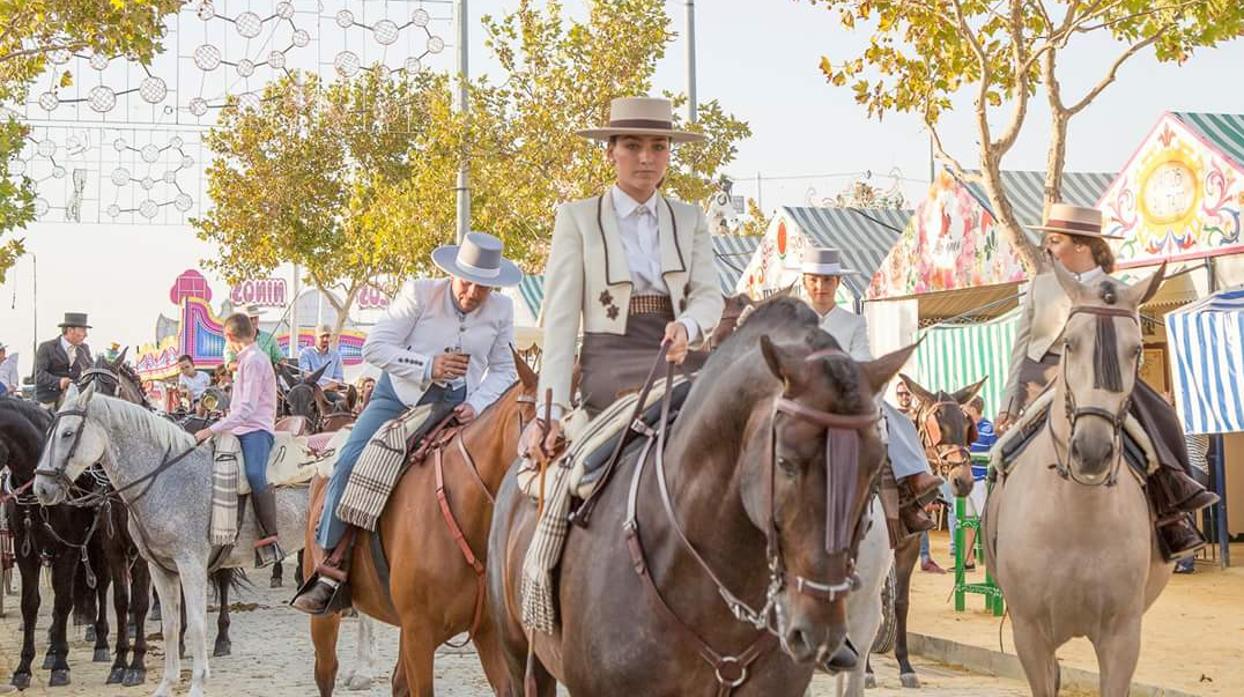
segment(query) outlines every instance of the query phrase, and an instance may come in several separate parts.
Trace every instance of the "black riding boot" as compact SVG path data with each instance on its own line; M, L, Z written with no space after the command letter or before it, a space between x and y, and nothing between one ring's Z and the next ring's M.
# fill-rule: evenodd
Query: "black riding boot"
M312 574L298 591L290 604L293 608L312 615L322 615L340 610L350 606L349 594L346 588L353 544L358 528L348 525L346 532L335 548L323 551L328 555L323 562L319 563Z
M259 491L252 491L251 498L259 534L255 543L255 568L261 568L281 561L285 556L277 541L277 522L275 494L271 486Z

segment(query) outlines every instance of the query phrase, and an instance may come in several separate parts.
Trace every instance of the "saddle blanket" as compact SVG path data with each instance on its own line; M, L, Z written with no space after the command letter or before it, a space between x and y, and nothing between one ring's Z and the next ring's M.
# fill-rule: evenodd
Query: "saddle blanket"
M587 499L601 478L588 476L599 472L614 449L617 441L629 426L639 400L639 393L634 393L616 401L590 421L579 410L566 417L564 430L571 440L563 457L549 466L543 479L544 488L541 493L539 467L527 459L522 462L517 477L520 488L534 501L539 502L543 493L543 506L534 535L525 555L520 585L522 622L528 629L552 634L555 630L557 622L553 572L559 562L569 530L569 513L573 498ZM660 401L666 390L665 380L654 383L644 404L641 420L650 425L659 420ZM676 399L685 396L686 388L678 390L686 381L680 375L673 383Z
M997 474L1006 476L1018 461L1023 451L1046 427L1054 395L1054 389L1046 389L1029 404L1020 419L996 442L990 453L990 476ZM1159 465L1156 453L1149 436L1135 417L1129 413L1124 420L1122 437L1124 458L1133 474L1144 482L1144 477L1155 472Z
M342 521L373 532L406 462L409 442L436 416L433 405L423 405L409 409L400 416L382 425L364 447L350 474L336 512Z
M233 543L238 534L238 510L239 498L252 492L248 480L242 475L243 465L240 441L231 433L222 433L213 437L213 475L212 510L209 534L209 542L214 545L228 545ZM277 432L274 436L274 444L270 455L266 473L267 479L272 486L293 486L309 482L317 471L319 462L314 451L309 448L305 438L296 437L289 433Z

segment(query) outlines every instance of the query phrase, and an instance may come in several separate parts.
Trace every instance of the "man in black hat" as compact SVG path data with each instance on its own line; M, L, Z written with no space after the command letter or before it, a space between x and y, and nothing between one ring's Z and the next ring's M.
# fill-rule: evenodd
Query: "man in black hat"
M88 370L93 363L89 347L84 341L90 328L85 313L67 312L59 326L62 332L60 337L41 343L37 350L35 371L36 401L50 409L55 409L68 386L77 380L84 370Z

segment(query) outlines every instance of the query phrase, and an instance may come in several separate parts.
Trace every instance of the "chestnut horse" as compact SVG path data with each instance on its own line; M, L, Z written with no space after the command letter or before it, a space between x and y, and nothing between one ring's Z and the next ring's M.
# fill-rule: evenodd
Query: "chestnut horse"
M519 382L439 449L433 449L422 461L412 463L396 485L378 523L383 550L389 569L387 586L382 583L372 556L372 533L362 532L357 536L350 569L353 606L362 613L401 628L400 656L393 674L393 694L433 695L434 691L433 659L437 647L461 633L469 631L490 683L502 690L506 677L483 596L483 573L494 493L514 459L521 430L535 418L536 374L516 355ZM315 677L321 696L332 695L337 672L336 645L341 615L331 614L311 618L311 631L316 654ZM312 486L312 513L308 518L307 545L313 545L315 529L322 508L325 479L317 479ZM303 572L310 575L314 562L308 553ZM459 540L449 526L449 516L462 533ZM444 504L438 501L443 476Z
M899 375L919 404L916 416L916 425L927 457L935 473L947 480L954 495L964 498L971 493L974 482L971 469L970 445L976 440L975 427L962 410L979 392L987 378L952 393L928 390L906 375ZM919 555L921 534L907 536L895 549L895 566L896 582L894 600L896 627L894 654L899 665L901 685L908 688L920 688L919 679L909 660L907 641L907 624L912 574ZM870 663L867 667L867 685L876 685Z
M552 697L557 680L573 695L802 695L816 669L840 648L846 635L846 605L863 518L885 452L877 426L876 398L915 348L911 347L868 363L854 363L818 325L818 315L800 300L781 298L761 304L709 357L668 434L668 444L626 450L609 485L598 496L589 526L573 528L565 543L557 589L559 627L554 635L534 633L532 645L520 619L518 592L524 559L536 522L536 508L518 489L513 472L502 483L489 542L489 603L498 627L513 695L529 676L538 695Z

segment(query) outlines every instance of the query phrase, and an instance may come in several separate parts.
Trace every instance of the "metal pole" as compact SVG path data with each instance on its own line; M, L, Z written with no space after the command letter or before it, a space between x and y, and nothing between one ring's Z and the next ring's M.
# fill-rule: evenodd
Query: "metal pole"
M763 210L762 196L761 185L761 176L760 172L757 172L755 178L757 190L756 193L756 202L759 209Z
M694 0L686 0L685 4L686 20L686 50L687 72L688 118L689 123L696 123L698 119L697 110L696 67L695 34L695 23Z
M464 116L469 113L468 94L468 81L469 77L468 60L468 0L457 0L457 37L458 109ZM465 151L461 155L457 179L457 209L456 224L458 244L462 242L470 228L470 220L471 208L469 182L469 165Z
M1226 568L1230 566L1230 537L1228 526L1225 484L1225 440L1222 434L1212 435L1214 450L1212 483L1215 491L1219 497L1219 501L1215 506L1216 528L1215 532L1220 546L1220 568ZM1211 295L1217 291L1216 260L1213 256L1205 259L1208 278L1207 289Z
M297 361L298 355L298 340L299 336L298 327L297 306L300 293L300 266L296 262L293 266L293 289L292 302L289 314L289 330L288 357Z
M32 253L32 280L33 284L32 301L33 331L32 337L31 368L31 379L33 384L35 377L35 373L37 361L37 352L39 340L38 310L37 299L37 256Z

